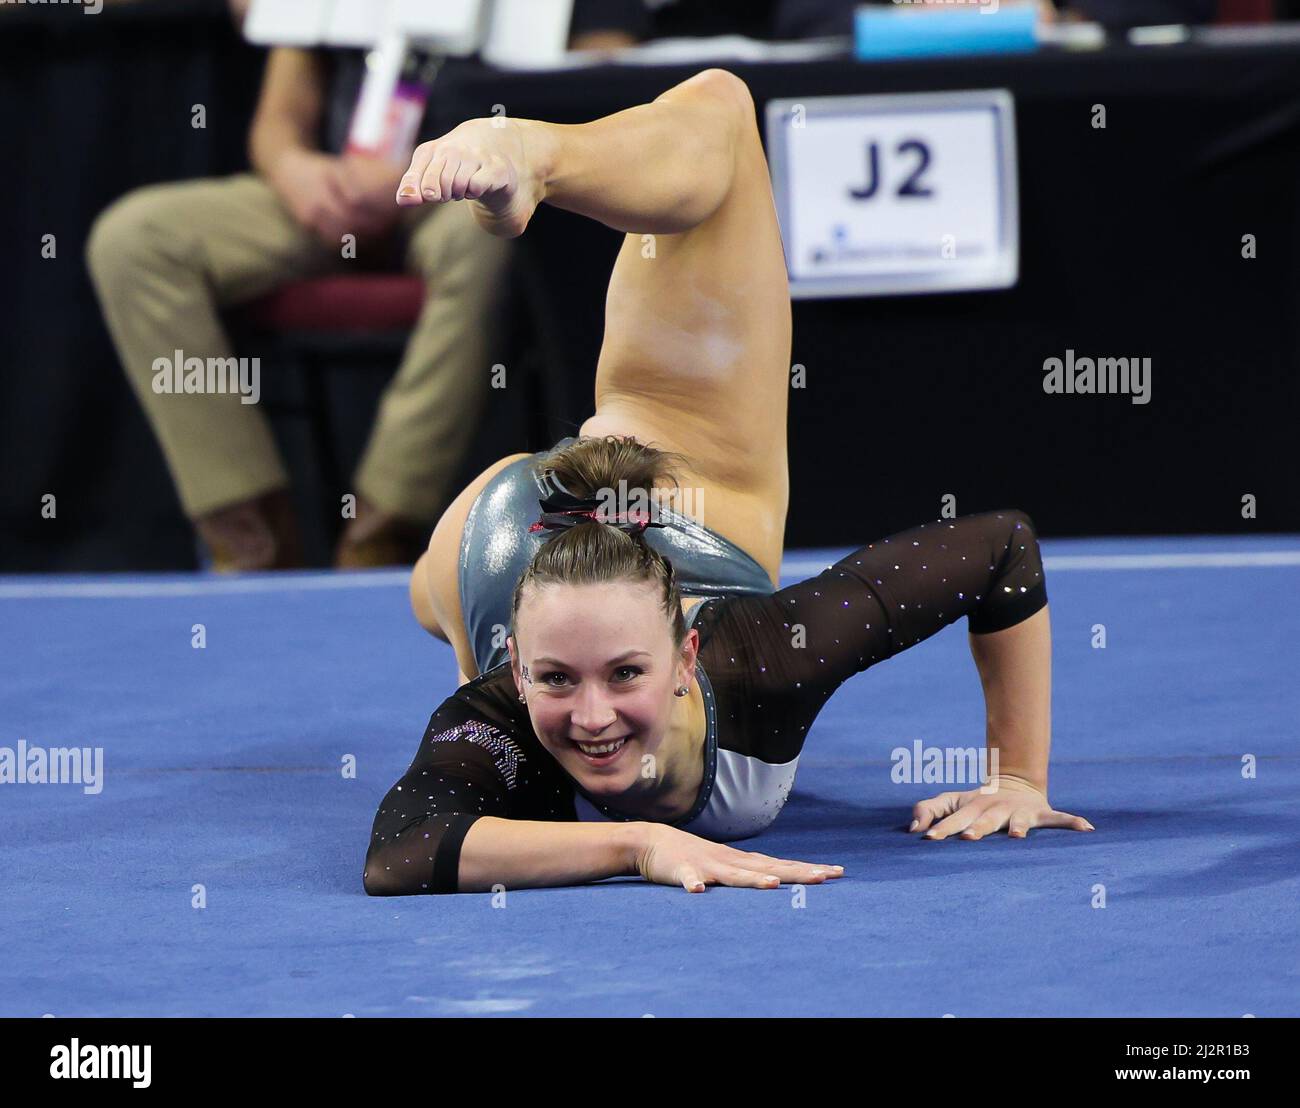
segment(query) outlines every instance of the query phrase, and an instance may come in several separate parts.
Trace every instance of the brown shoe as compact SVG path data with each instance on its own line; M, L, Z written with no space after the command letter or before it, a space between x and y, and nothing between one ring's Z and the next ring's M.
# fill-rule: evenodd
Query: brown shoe
M257 570L298 568L302 566L301 542L296 518L288 492L284 490L275 490L255 498L224 507L195 520L194 524L199 535L209 548L215 572L230 573Z
M384 512L358 496L356 517L350 521L338 543L335 554L335 569L362 569L396 565L412 566L427 547L430 532L424 526L406 518Z

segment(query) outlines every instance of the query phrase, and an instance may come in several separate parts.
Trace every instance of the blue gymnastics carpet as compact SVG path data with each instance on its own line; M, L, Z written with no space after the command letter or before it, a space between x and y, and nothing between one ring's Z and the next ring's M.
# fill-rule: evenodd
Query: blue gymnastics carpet
M410 762L430 714L455 684L453 652L418 628L408 608L405 574L0 578L0 746L102 748L101 792L73 784L0 784L0 922L7 943L0 969L0 1016L473 1015L1293 1016L1300 1014L1299 685L1300 538L1267 537L1045 541L1056 667L1051 795L1054 806L1090 818L1097 832L1032 831L1027 839L930 842L905 834L912 803L951 786L894 783L890 752L913 745L983 747L983 703L963 623L843 685L812 728L791 801L772 829L742 848L847 867L844 879L800 891L711 888L699 896L630 879L569 888L510 891L502 908L487 894L381 899L364 896L360 873L377 802ZM811 575L847 551L789 551L786 584ZM204 624L206 648L192 647L193 625Z

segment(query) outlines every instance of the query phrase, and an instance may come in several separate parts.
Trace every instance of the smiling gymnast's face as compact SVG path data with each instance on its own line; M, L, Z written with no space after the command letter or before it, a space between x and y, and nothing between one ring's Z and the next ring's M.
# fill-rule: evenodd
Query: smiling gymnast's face
M526 588L516 620L517 635L507 639L517 687L524 693L535 733L563 769L594 797L608 800L633 789L654 788L658 774L642 775L647 754L662 760L662 748L681 700L673 692L688 678L681 651L674 648L671 627L652 582L616 582L578 586L560 585ZM688 643L696 643L699 632L688 631Z

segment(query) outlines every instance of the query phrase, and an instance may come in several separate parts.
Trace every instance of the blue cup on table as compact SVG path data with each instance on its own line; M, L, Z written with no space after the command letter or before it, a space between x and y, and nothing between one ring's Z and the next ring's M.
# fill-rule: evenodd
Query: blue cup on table
M1036 49L1037 9L1033 6L1004 7L993 0L970 0L943 8L924 8L918 4L899 3L886 7L860 7L855 13L855 56L860 60L984 53L1026 52Z

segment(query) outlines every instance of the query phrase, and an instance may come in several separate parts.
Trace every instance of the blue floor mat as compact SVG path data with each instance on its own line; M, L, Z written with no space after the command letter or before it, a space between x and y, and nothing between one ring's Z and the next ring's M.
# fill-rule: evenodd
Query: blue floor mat
M1044 541L1055 644L1053 804L1091 819L1097 832L1033 831L1026 840L924 842L904 833L912 803L944 788L891 782L890 751L912 745L983 746L983 702L962 623L845 684L812 728L791 800L773 828L745 848L847 867L845 878L803 892L711 888L701 896L627 879L574 888L511 891L501 907L488 895L372 899L361 888L363 854L378 801L409 763L431 712L454 685L453 653L420 631L409 612L404 574L0 578L0 746L103 748L102 792L70 784L0 784L0 920L7 946L0 968L0 1016L499 1015L1295 1016L1300 1013L1300 817L1299 542L1295 536L1225 538ZM786 583L810 575L847 551L788 551ZM206 649L191 647L195 624L204 625ZM1093 648L1095 624L1106 626L1106 649Z

